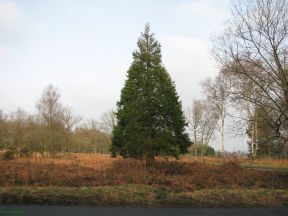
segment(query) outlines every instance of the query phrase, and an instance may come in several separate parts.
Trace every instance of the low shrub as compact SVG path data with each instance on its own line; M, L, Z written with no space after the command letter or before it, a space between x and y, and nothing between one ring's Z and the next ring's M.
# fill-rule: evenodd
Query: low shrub
M15 150L8 150L3 154L2 159L5 160L11 160L15 158L15 154L16 154Z

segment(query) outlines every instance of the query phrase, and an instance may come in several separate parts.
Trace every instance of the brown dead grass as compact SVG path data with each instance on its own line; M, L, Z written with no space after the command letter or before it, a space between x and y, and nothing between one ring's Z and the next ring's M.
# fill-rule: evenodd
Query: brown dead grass
M275 169L287 169L288 171L288 159L278 159L267 157L254 159L253 162L250 158L244 157L235 156L217 157L199 157L189 156L185 156L181 158L181 161L189 162L196 161L207 164L216 165L220 165L225 163L234 162L244 167L252 167L265 168L270 169L268 168Z
M144 161L140 161L131 159L112 158L108 155L95 154L68 154L57 158L51 159L36 158L26 159L20 158L9 161L0 161L0 186L7 186L23 185L42 186L114 186L130 184L139 184L150 185L158 187L163 187L175 192L187 192L201 189L230 188L236 188L255 189L259 188L284 189L288 188L288 172L269 172L253 170L240 167L237 163L231 162L219 166L215 166L200 162L187 157L183 158L180 161L172 160L167 161L158 157L155 168L146 170Z

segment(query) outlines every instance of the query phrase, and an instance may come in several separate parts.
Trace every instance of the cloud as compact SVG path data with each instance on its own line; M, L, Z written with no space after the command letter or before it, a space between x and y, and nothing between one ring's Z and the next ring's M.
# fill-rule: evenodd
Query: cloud
M22 11L14 1L6 0L0 0L0 28L8 28L18 23L21 19L23 15Z
M215 74L214 62L211 56L209 55L208 42L196 38L190 37L186 37L170 36L161 39L162 48L163 52L163 61L169 73L170 73L176 84L177 89L182 99L185 106L190 105L193 98L200 98L201 89L199 87L199 82L203 81L206 78Z
M179 3L177 9L177 14L182 17L189 20L193 23L194 23L193 27L199 30L203 28L208 29L212 32L219 29L222 25L224 20L227 20L229 16L229 10L227 10L228 4L229 6L229 1L227 0L194 0L192 1L187 1Z
M208 14L210 16L218 14L219 15L225 15L227 14L227 10L223 6L224 3L225 5L225 1L220 1L202 0L195 0L191 1L187 1L183 2L178 5L178 10L185 13L191 13L195 15L202 15L207 17Z
M164 50L166 57L172 61L166 61L173 70L187 71L188 70L203 70L206 68L212 69L211 61L210 56L208 50L208 45L206 41L196 38L191 37L187 37L169 36L161 40Z
M2 55L6 55L8 53L8 49L6 48L0 47L0 57Z
M203 2L197 1L194 1L190 2L184 2L180 4L179 3L178 10L179 10L183 12L190 13L194 13L201 14L207 11L207 9L211 9L209 5L206 3L202 1Z

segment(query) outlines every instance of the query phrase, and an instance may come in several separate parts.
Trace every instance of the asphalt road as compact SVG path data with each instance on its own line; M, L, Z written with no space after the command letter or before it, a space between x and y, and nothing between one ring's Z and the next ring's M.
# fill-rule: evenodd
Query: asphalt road
M56 216L96 216L152 216L194 216L192 215L199 216L251 216L283 216L288 216L288 208L240 208L206 209L197 208L193 209L183 208L117 208L113 207L109 208L87 207L82 207L46 206L39 206L35 205L27 206L16 205L6 206L0 205L0 216Z

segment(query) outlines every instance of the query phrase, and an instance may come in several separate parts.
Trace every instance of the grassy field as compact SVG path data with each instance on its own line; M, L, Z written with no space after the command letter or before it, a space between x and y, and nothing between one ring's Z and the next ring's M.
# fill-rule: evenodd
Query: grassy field
M120 158L112 158L108 155L94 154L66 154L53 159L49 158L19 158L9 161L0 161L0 203L15 203L22 204L26 203L49 204L82 204L104 206L110 205L145 206L173 206L206 207L251 206L288 206L288 173L275 171L271 172L249 169L242 166L249 162L215 158L202 158L184 157L179 160L158 158L156 165L153 169L145 169L145 162L131 159L127 160ZM288 161L274 161L270 158L262 161L254 161L261 165L268 163L275 168L287 166Z
M252 168L253 168L273 169L278 170L287 170L288 172L288 160L286 159L281 159L265 158L261 158L253 160L247 158L227 157L229 158L215 157L200 157L186 156L181 160L193 161L197 161L202 163L206 163L212 165L221 165L227 162L234 162L238 164L243 167Z

